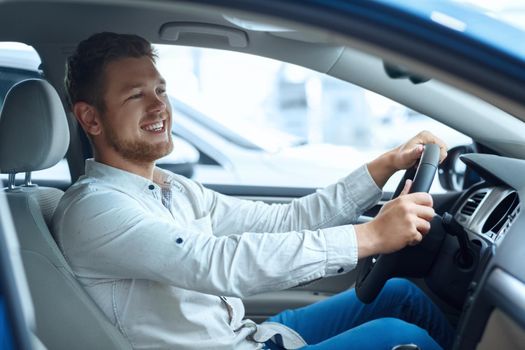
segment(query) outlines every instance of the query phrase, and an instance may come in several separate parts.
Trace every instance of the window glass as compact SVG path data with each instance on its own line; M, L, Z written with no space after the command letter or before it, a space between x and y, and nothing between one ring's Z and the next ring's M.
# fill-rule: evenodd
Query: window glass
M41 60L37 52L31 46L15 42L0 42L0 110L1 110L5 97L10 88L17 83L23 80L34 78L44 79L42 72L39 68L41 64ZM45 170L37 171L32 173L32 179L36 184L40 179L72 182L67 161L64 157L57 165ZM0 175L0 178L7 179L7 175ZM24 178L20 174L19 177Z
M40 64L40 58L34 49L30 46L21 43L7 42L0 42L0 108L9 89L18 82L30 78L40 78L42 75L38 68Z
M374 157L404 142L422 130L430 130L444 140L450 147L471 142L469 138L444 125L384 97L351 84L305 68L261 57L233 52L198 48L157 45L159 69L167 81L168 93L171 97L174 111L174 131L197 147L206 157L215 159L215 165L203 164L195 169L194 178L205 183L224 183L254 185L320 187L328 185ZM401 177L399 173L384 189L393 190ZM436 178L433 191L443 191Z

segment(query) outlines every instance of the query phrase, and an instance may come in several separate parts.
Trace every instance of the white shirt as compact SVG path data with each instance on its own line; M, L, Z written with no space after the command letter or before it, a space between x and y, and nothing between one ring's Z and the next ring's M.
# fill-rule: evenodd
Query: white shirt
M286 289L324 277L350 271L356 266L358 253L354 227L348 223L356 221L363 211L377 203L382 194L364 165L342 180L316 193L293 201L289 204L268 204L243 200L219 194L181 176L156 168L153 182L134 174L87 159L86 174L67 190L59 204L53 219L53 234L79 281L105 314L118 328L136 349L255 349L263 346L248 339L255 329L251 321L244 319L244 307L240 298L259 293Z

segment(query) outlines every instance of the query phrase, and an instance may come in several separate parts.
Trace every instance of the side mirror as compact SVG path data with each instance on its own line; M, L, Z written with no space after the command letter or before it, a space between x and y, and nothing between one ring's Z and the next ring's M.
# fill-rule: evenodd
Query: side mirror
M463 145L454 147L449 150L447 158L440 164L438 172L439 176L439 181L444 189L452 191L460 191L470 186L473 182L477 182L474 180L480 178L474 174L469 174L470 171L460 158L460 156L464 154L476 152L475 146L472 144L470 145Z

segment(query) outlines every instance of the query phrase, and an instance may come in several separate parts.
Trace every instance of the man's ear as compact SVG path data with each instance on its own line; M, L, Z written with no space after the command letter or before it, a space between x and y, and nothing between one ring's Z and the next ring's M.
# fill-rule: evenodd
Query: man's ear
M99 135L102 131L102 126L100 122L98 110L94 106L89 104L85 102L78 102L73 105L72 109L76 118L86 133L94 136Z

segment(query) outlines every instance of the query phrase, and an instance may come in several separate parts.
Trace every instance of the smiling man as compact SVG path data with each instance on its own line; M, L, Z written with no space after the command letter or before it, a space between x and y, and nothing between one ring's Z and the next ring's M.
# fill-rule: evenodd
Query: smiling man
M305 308L285 311L259 326L244 317L244 306L239 298L259 293L286 289L324 277L345 273L355 268L358 259L374 254L387 253L418 243L429 230L433 215L432 198L424 193L406 194L408 186L400 197L386 204L375 219L366 224L352 225L362 213L380 199L382 186L395 171L413 166L421 154L424 143L439 143L442 149L442 159L446 156L445 145L429 132L423 132L397 148L377 158L331 186L285 205L273 205L241 200L216 193L190 180L155 167L155 161L172 151L171 128L171 111L164 81L155 67L155 53L148 41L133 35L99 33L80 43L67 64L66 88L71 108L93 145L95 158L86 160L86 173L64 195L53 217L53 231L59 245L81 283L110 320L136 349L223 349L292 348L323 349L346 348L389 349L398 344L416 343L425 350L450 346L453 333L449 324L426 296L408 281L391 279L373 304L363 305L357 300L354 291L348 291Z

